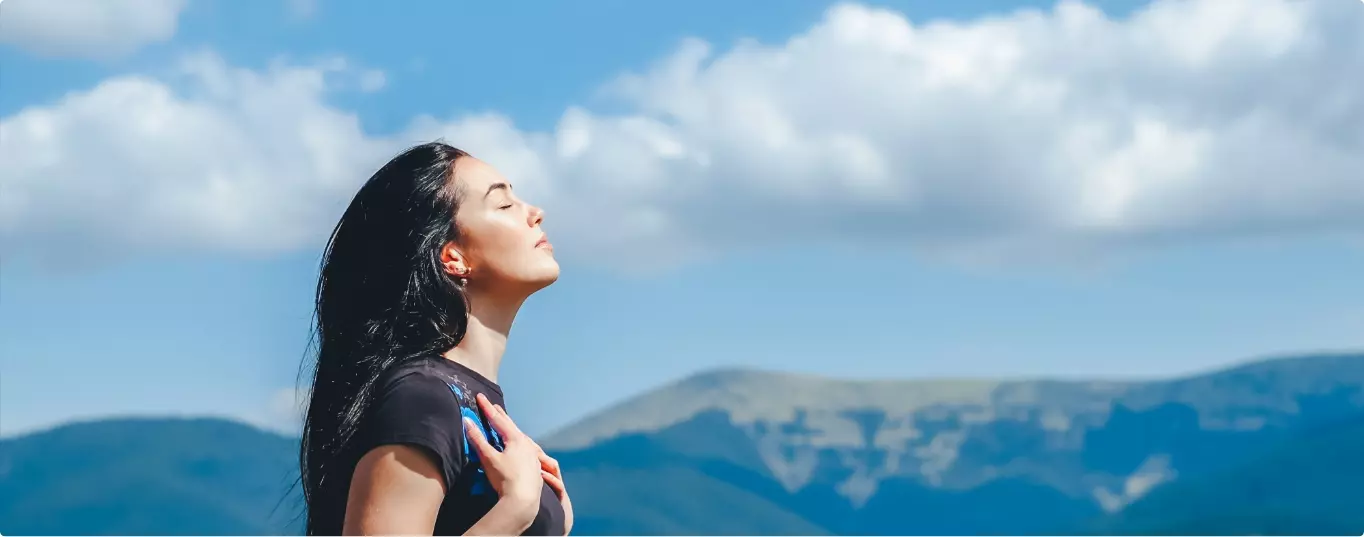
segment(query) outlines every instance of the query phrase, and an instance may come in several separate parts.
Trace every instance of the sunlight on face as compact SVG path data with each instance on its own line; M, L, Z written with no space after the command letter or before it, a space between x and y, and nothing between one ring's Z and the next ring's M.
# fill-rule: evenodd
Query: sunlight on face
M497 292L533 292L551 284L558 278L560 269L546 236L541 227L543 210L516 197L510 182L491 166L475 158L465 156L455 164L455 177L459 190L459 206L455 218L459 231L458 247L471 270L470 285L480 289Z

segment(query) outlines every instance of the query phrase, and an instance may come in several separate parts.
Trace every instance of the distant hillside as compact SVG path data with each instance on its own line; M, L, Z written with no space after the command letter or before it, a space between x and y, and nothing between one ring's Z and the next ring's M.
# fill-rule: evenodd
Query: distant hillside
M296 474L296 441L233 422L209 419L131 419L77 423L26 436L0 441L0 535L269 535L301 533L301 525L290 523L290 518L301 513L301 504L278 505Z
M630 400L542 441L562 461L577 508L576 534L984 535L1073 534L1360 534L1361 506L1349 487L1364 477L1364 355L1332 355L1270 360L1187 378L1147 382L845 381L776 373L731 370L702 374ZM295 476L295 441L229 421L168 419L87 421L0 442L0 534L258 535L298 533L301 504L296 490L275 510Z
M622 403L549 437L544 443L563 454L571 481L609 484L608 490L576 493L630 499L637 504L672 505L667 487L634 485L625 477L664 467L686 467L761 498L817 527L812 529L764 513L762 523L785 533L893 534L1019 534L1070 531L1079 523L1119 511L1163 483L1234 470L1312 428L1364 413L1364 355L1330 355L1268 360L1197 376L1152 382L966 381L850 381L755 371L724 371L701 374ZM584 516L609 519L620 527L652 527L612 504L587 501L579 509ZM706 503L709 493L697 490L679 520L701 520L721 502ZM678 533L708 533L709 527L683 526ZM612 505L611 512L596 512L600 505Z
M1094 528L1103 533L1131 535L1257 535L1280 534L1313 535L1364 535L1364 414L1357 417L1305 432L1302 436L1283 443L1264 456L1231 469L1200 478L1174 482L1154 490L1147 496Z

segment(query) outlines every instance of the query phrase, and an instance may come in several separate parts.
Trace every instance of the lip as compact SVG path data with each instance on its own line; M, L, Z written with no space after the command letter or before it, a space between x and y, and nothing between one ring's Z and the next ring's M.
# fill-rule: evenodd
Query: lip
M542 235L540 239L533 245L537 248L546 248L552 250L553 248L546 236Z

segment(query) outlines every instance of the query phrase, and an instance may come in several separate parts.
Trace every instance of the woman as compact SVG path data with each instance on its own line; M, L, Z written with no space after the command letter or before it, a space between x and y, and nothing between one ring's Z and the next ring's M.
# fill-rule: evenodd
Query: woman
M496 374L516 312L530 295L556 281L560 271L541 227L542 211L518 198L510 185L492 167L447 144L431 143L411 148L388 162L361 187L332 233L322 264L316 299L316 366L300 452L301 477L307 504L307 535L395 534L566 535L572 526L572 511L557 463L516 427L504 409Z

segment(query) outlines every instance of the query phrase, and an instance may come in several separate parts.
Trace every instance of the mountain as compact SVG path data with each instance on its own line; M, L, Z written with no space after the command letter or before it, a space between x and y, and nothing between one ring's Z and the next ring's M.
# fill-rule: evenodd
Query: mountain
M839 380L772 372L728 370L703 373L628 400L540 440L562 462L577 511L574 534L784 534L1342 534L1363 534L1361 494L1351 494L1348 486L1364 477L1357 455L1364 446L1364 355L1326 355L1268 360L1200 375L1148 382L939 380L935 381ZM0 442L0 534L298 534L301 504L292 484L297 441L222 420L144 419L77 423Z
M1347 535L1364 534L1364 492L1359 491L1364 468L1364 414L1307 431L1301 436L1281 444L1264 456L1229 470L1194 479L1176 481L1153 492L1093 528L1101 533L1129 535L1257 535L1280 534L1313 535Z
M1163 484L1234 472L1315 428L1364 413L1364 355L1323 355L1268 360L1186 378L1143 382L983 381L850 381L762 371L719 371L698 375L618 404L542 441L564 461L566 480L574 484L575 503L588 533L670 532L699 534L728 533L710 513L733 507L736 489L763 506L742 522L784 534L1024 534L1076 532L1121 510ZM688 490L684 503L666 483L641 478L663 469L687 469L695 482L723 482L726 494L712 488Z
M0 535L272 535L301 533L301 525L290 521L302 508L296 499L280 504L296 475L296 441L234 422L214 419L121 419L68 424L51 430L0 441Z

